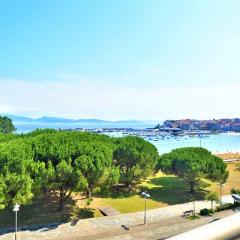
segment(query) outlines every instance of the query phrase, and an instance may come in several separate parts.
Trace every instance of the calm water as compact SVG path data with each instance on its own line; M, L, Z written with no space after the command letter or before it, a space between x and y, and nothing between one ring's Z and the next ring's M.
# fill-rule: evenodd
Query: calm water
M218 153L233 152L240 152L240 134L238 135L224 134L219 134L217 135L210 135L209 137L201 139L201 146L215 153L220 152ZM160 154L168 152L176 148L183 147L199 147L200 145L200 139L197 137L193 137L183 136L185 137L181 137L173 138L173 137L162 139L160 139L157 141L145 139L147 140L156 146ZM109 133L109 135L118 137L122 135L121 133Z
M32 131L37 128L53 128L57 129L62 128L60 129L79 128L118 128L137 128L141 129L155 126L149 123L121 123L116 125L116 123L88 123L74 124L70 123L48 124L43 123L41 124L31 124L15 124L17 128L19 133ZM240 152L240 135L222 134L216 135L211 135L207 138L202 138L202 147L206 148L213 152ZM149 141L156 146L160 153L165 153L170 151L175 148L191 146L200 146L200 139L197 137L189 137L186 136L182 137L178 137L177 139L173 138L165 138L164 140L160 139L157 141ZM112 136L118 137L122 135L121 133L108 133Z
M201 141L201 146L213 152L239 152L240 150L240 135L235 135L219 134L217 135L211 135L207 138L202 138ZM177 139L173 139L161 140L157 142L155 142L149 141L151 142L157 147L160 153L165 153L170 151L173 149L181 147L186 147L190 146L199 147L200 145L200 139L197 137L181 137Z
M153 127L157 125L157 122L151 122L147 123L143 122L133 123L129 122L123 123L105 122L103 123L14 123L15 127L16 126L18 134L19 133L24 133L32 131L38 128L44 128L63 129L68 129L83 128L87 128L91 129L96 128L128 128L143 129Z

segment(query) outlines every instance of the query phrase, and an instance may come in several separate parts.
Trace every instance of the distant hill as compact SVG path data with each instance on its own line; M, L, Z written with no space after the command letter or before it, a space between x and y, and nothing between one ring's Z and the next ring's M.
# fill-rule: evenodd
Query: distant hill
M111 122L109 121L102 120L96 119L73 119L61 118L53 117L49 117L45 116L47 117L43 117L39 118L33 120L36 122L47 123L98 123Z
M0 116L6 116L12 119L13 122L18 123L99 123L110 122L112 121L108 121L96 119L70 119L66 118L50 117L46 116L38 118L32 118L28 117L20 116L9 114L0 114Z
M34 119L28 117L20 116L9 114L0 114L0 116L6 116L12 119L13 122L34 122Z
M38 118L33 118L22 116L15 115L11 114L1 114L0 112L0 116L7 116L13 120L13 123L100 123L105 124L103 123L129 124L129 123L134 124L139 124L148 122L149 123L156 123L156 121L150 121L152 120L147 121L139 120L128 120L112 121L97 119L73 119L54 117L45 116Z

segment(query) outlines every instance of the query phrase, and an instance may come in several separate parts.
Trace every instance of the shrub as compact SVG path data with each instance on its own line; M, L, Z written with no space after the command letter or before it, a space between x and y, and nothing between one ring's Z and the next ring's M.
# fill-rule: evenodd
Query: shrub
M85 203L87 207L88 206L89 206L93 200L93 198L87 198Z
M240 207L240 202L235 201L234 203L234 207Z
M232 209L236 206L235 205L231 203L228 203L224 204L222 206L218 206L216 209L216 211L221 211L225 210Z
M206 208L200 210L200 215L203 216L209 216L210 214L210 210Z
M240 195L240 189L232 188L231 191L232 194L235 194Z
M191 220L195 220L199 219L199 216L195 215L191 215L193 216L188 216L187 219Z

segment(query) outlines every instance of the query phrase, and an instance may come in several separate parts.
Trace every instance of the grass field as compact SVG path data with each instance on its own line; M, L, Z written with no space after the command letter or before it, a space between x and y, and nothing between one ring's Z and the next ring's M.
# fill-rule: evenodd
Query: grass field
M35 200L34 203L28 206L21 207L19 214L19 222L21 226L35 224L58 223L74 220L87 217L97 217L101 216L100 212L97 209L98 206L110 205L117 209L119 212L124 213L139 211L143 210L144 202L140 194L143 189L146 189L151 196L147 203L148 209L158 208L170 205L182 203L190 201L192 197L189 193L188 185L180 178L173 176L166 175L159 173L156 175L151 177L138 186L134 191L124 190L113 192L111 197L102 198L96 197L94 199L90 206L86 206L85 201L81 199L81 196L75 195L73 199L68 202L63 213L58 213L56 210L56 197L51 195L51 199L42 197ZM228 169L230 173L228 180L223 189L223 194L229 194L232 188L240 188L240 172L235 171L236 164L232 163L228 163ZM4 227L13 227L14 219L14 214L11 208L0 210L0 229ZM205 180L203 184L207 185L199 192L195 195L195 199L203 199L207 191L214 191L219 193L219 186L216 184Z
M92 206L96 207L102 205L110 205L112 206L122 213L127 213L129 212L142 211L144 202L141 196L141 193L145 188L151 197L148 201L148 209L163 207L169 205L185 202L189 200L191 196L187 194L188 187L183 180L173 176L167 176L161 173L156 174L158 175L153 176L138 186L138 187L134 193L127 194L123 194L120 191L119 194L111 197L105 198L98 198L94 199Z
M156 174L158 175L152 177L148 179L140 185L139 184L138 194L135 194L127 196L122 195L106 198L96 198L93 202L92 207L96 207L102 205L110 205L112 206L122 213L127 213L137 211L142 211L144 202L140 195L141 189L146 189L151 196L148 200L148 209L163 207L169 205L177 204L186 202L190 201L192 197L189 193L189 188L183 180L177 177L169 175L165 175L161 173ZM240 188L240 172L235 171L236 165L235 163L228 163L228 169L230 174L228 179L222 190L224 196L230 193L232 188ZM204 180L205 187L199 192L194 197L199 200L204 199L206 192L211 191L219 193L219 185L206 180Z

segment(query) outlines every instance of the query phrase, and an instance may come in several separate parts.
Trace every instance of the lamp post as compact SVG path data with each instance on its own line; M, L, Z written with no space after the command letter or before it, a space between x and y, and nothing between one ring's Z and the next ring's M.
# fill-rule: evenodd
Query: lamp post
M20 205L17 204L17 202L14 206L13 210L15 213L15 240L17 240L17 212L19 211Z
M196 199L192 198L193 208L193 215L195 216L196 211L195 204L195 200Z
M144 197L145 201L144 215L144 225L146 225L146 206L147 208L146 202L147 198L150 198L150 196L151 195L147 194L146 189L145 191L141 193L142 197Z

